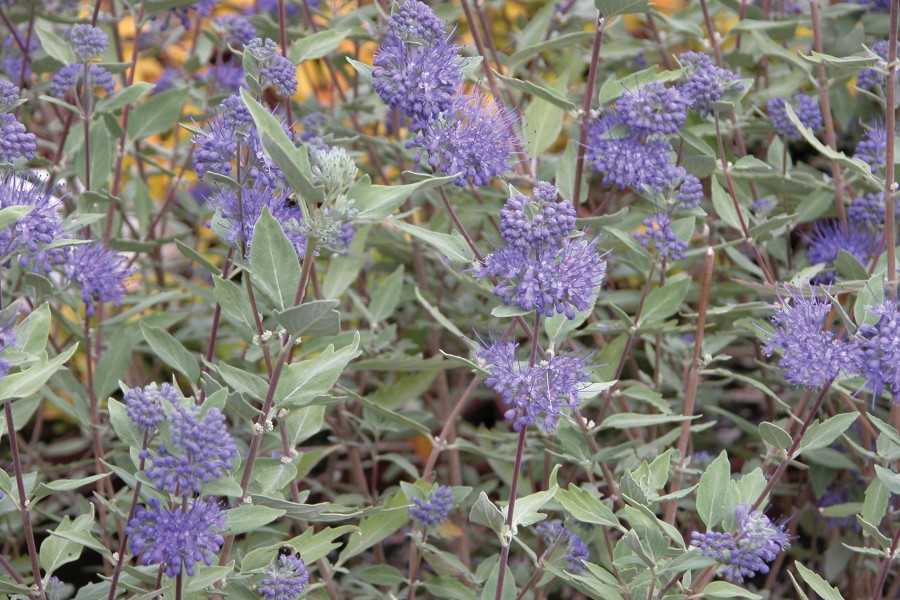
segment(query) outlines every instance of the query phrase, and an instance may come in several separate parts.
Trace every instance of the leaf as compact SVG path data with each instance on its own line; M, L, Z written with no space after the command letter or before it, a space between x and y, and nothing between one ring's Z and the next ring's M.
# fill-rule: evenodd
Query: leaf
M838 272L845 277L851 280L858 280L865 281L869 279L868 271L856 257L848 251L841 249L838 255L834 260L834 264Z
M316 300L282 311L275 310L276 320L292 335L298 337L302 335L333 336L340 333L340 313L335 309L339 304L338 300Z
M900 474L899 474L875 464L875 470L877 478L885 487L888 491L894 494L900 495Z
M258 505L246 504L224 511L228 521L222 536L236 535L256 530L280 517L285 514L286 511Z
M488 497L484 491L481 491L478 498L471 508L469 515L469 521L487 527L499 536L504 526L504 515L500 510Z
M511 87L525 92L536 98L540 98L565 111L570 111L576 108L575 103L571 102L564 94L554 89L528 81L524 81L513 77L506 76L496 71L493 71L498 78Z
M618 520L610 508L589 492L576 485L572 484L566 489L560 489L554 499L561 504L577 521L611 527L619 527Z
M289 440L289 446L293 447L312 437L320 432L324 424L324 415L326 407L323 405L313 405L289 411L288 415L285 420L285 424Z
M181 116L182 109L189 90L186 86L165 91L152 97L132 110L128 122L127 134L132 140L140 140L150 136L169 131L175 124Z
M67 350L52 359L48 360L46 353L42 354L41 358L27 369L18 373L10 374L0 380L0 402L30 396L38 392L43 385L71 358L77 348L76 343Z
M372 185L370 177L366 175L357 181L347 194L348 198L354 200L354 205L359 211L354 219L378 221L382 220L395 212L413 193L439 187L454 180L457 176L433 177L428 177L414 183L388 186L380 185Z
M882 302L884 298L884 273L876 273L870 278L860 291L854 304L854 313L859 325L867 324L874 325L881 318L878 314L868 311L867 307L876 305Z
M559 485L553 485L547 490L534 493L517 499L515 504L512 523L513 530L520 526L528 526L544 519L546 515L538 511L555 496L559 489Z
M499 559L493 567L489 576L482 589L481 600L495 600L495 596L498 585L500 564ZM515 600L517 587L513 573L509 567L505 566L503 586L498 600Z
M381 508L374 513L362 519L359 524L359 534L351 536L336 562L335 567L341 566L349 559L361 553L400 529L409 521L408 507L409 502L404 493L400 491L389 498Z
M672 277L662 287L652 290L648 295L638 321L639 327L668 317L677 312L685 298L690 288L691 281L690 277Z
M594 36L594 32L574 32L557 36L545 41L525 47L517 51L506 60L505 65L511 70L526 61L540 53L555 50L581 45L592 40Z
M348 57L346 60L359 74L365 81L371 85L373 81L372 72L375 68L370 65L365 64Z
M241 571L246 572L260 569L272 563L278 553L278 549L282 546L288 545L297 550L303 560L308 563L312 563L324 557L333 550L340 547L342 543L334 541L340 537L357 531L357 527L352 525L345 525L337 527L326 527L317 532L311 527L307 528L302 534L287 541L261 548L257 548L248 552L241 562Z
M650 9L650 5L648 0L594 0L594 4L597 9L605 19L620 15L630 14L647 13Z
M733 598L744 598L750 600L762 600L763 596L751 592L736 585L727 582L717 581L708 584L703 590L702 597L705 598L724 599Z
M711 194L713 206L716 212L725 223L737 230L742 230L740 217L738 213L733 200L722 187L715 178L711 178Z
M397 220L390 221L394 226L432 246L452 263L458 265L471 263L475 256L465 239L456 231L451 234L446 234L433 231Z
M804 566L799 561L795 561L795 566L799 574L808 585L824 600L845 600L838 590L827 583L820 575Z
M294 363L285 367L275 393L276 405L286 407L301 406L310 403L318 397L327 394L334 385L349 362L361 354L359 347L360 337L357 331L352 342L336 352L331 344L315 358Z
M349 35L350 29L345 30L327 30L307 35L293 42L290 47L289 56L291 62L295 65L308 60L312 60L324 57L334 52L342 41Z
M78 560L83 548L82 544L70 541L57 535L51 535L42 542L39 553L40 564L44 571L44 577L48 578L62 565ZM54 531L59 533L70 532L89 534L93 524L93 514L78 516L73 522L67 514L59 524Z
M35 208L29 205L23 206L16 205L12 206L9 206L0 210L0 231L18 222L23 217L31 212Z
M91 121L89 142L90 146L90 186L92 190L99 190L107 184L112 162L112 141L106 126L103 121ZM75 158L76 172L80 181L86 184L87 175L85 162L86 154L83 144Z
M804 435L798 447L798 454L804 451L827 447L839 437L855 422L860 413L846 413L834 416L821 423L817 421L811 424Z
M15 329L16 349L28 355L36 357L40 356L46 348L51 328L51 315L48 303L44 303L28 315ZM30 210L31 207L23 207ZM8 210L4 209L0 214Z
M142 434L127 414L124 404L116 399L110 398L107 403L107 408L110 418L110 422L118 438L132 448L140 448L142 441Z
M529 104L523 115L522 129L529 151L529 155L533 161L552 145L558 137L562 129L565 112L556 105L541 98L534 98Z
M728 457L726 451L723 452L711 463L700 477L696 502L698 514L706 525L708 529L712 529L730 514L733 509L728 501L729 489L732 482Z
M296 251L279 224L265 206L254 229L250 266L256 286L282 311L293 306L295 297L301 280L301 270Z
M155 355L172 368L185 376L193 386L200 377L200 369L194 355L190 352L172 335L160 328L141 322L141 330L144 338L150 346Z
M249 330L255 333L255 320L249 299L245 292L239 285L232 281L223 279L217 275L213 275L214 295L217 302L223 312L237 323L241 323Z
M109 472L104 474L94 475L76 479L62 479L40 484L35 491L32 499L32 503L51 495L55 492L68 491L73 491L110 476Z
M401 298L401 292L403 284L404 270L402 263L391 275L372 287L371 298L368 308L374 322L379 322L384 320L390 316L395 310Z
M119 381L124 378L127 369L132 357L132 352L138 340L136 329L132 326L118 327L109 339L109 347L116 350L103 353L100 361L96 366L94 383L96 396L101 399L108 396L117 390Z
M95 112L100 114L113 112L125 106L132 104L153 90L155 84L144 82L136 82L131 85L118 91L114 94L98 101Z
M256 101L249 90L242 88L241 95L259 132L261 142L265 151L282 171L289 184L297 194L307 202L317 202L324 199L323 187L313 185L311 169L306 147L295 147L281 126L277 118ZM306 206L301 201L301 207Z
M676 423L697 418L697 416L689 417L678 415L652 414L632 413L616 413L605 418L600 425L600 429L621 429L638 428L670 423Z
M759 426L759 431L762 439L770 444L774 447L785 451L791 446L792 440L789 434L783 429L774 423L766 422L762 422Z
M37 19L35 23L34 31L37 35L40 41L40 47L49 55L56 60L64 65L72 64L77 62L72 45L52 32L52 24L43 19Z

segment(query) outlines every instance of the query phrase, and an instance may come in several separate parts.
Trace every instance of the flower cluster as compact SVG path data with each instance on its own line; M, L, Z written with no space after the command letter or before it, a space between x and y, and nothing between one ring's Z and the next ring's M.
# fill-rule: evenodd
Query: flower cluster
M545 544L551 547L562 547L567 564L566 570L572 573L577 573L586 569L584 564L591 556L587 545L579 535L566 527L560 521L544 521L539 524L536 529L537 534L541 536Z
M258 184L253 186L239 190L223 187L214 192L208 199L210 204L217 212L217 217L223 225L225 240L237 247L244 246L247 256L251 252L254 230L258 220L266 208L281 225L299 257L304 255L307 240L301 230L303 219L301 210L296 203L289 201L285 193L280 190Z
M198 407L187 408L177 404L169 414L168 422L172 438L162 444L146 470L147 475L157 488L183 496L201 492L202 485L222 477L233 465L233 460L237 455L237 447L227 429L224 414L217 408L210 408L202 417Z
M868 192L864 196L853 199L850 205L847 209L847 215L850 225L857 228L879 228L883 225L885 217L885 211L884 192L880 191L876 193Z
M679 239L672 229L670 214L663 213L651 218L647 218L642 221L643 228L634 234L634 238L640 242L644 248L651 246L658 252L660 257L666 259L677 260L685 258L685 250L688 246L688 243Z
M854 158L860 159L869 165L872 173L876 173L879 168L883 169L885 165L888 139L888 135L885 126L883 122L874 122L867 130L863 137L857 145L854 154Z
M412 506L409 507L409 512L410 518L416 520L424 527L435 527L443 523L449 518L449 514L453 507L454 499L451 490L445 485L440 485L426 501L419 498L411 498Z
M305 563L297 556L290 554L280 554L276 564L270 564L266 570L266 576L260 583L257 591L267 600L295 600L303 593L309 583L309 574Z
M69 94L77 96L87 88L88 93L92 93L98 88L103 90L109 95L115 91L115 81L111 73L104 68L96 64L87 64L87 77L85 77L85 63L74 63L65 66L51 78L49 89L51 95L58 98L63 99Z
M15 347L17 343L16 333L13 328L17 320L14 316L4 324L0 324L0 355L6 350ZM0 358L0 380L8 374L10 364L6 358ZM0 493L0 500L4 499L2 493Z
M705 533L693 532L691 546L698 548L703 556L714 558L718 563L725 565L724 574L727 579L740 582L759 573L766 574L769 570L768 563L776 559L779 553L789 546L790 539L782 525L775 525L762 511L751 511L747 505L740 505L735 510L736 530L725 533L710 531Z
M839 221L831 220L817 222L809 239L808 256L810 264L826 264L829 268L833 268L835 260L842 250L848 252L865 265L871 260L878 247L878 240L874 230L866 226L848 225L842 225ZM824 277L820 277L820 282L827 283L833 281L833 272L829 271Z
M775 330L768 338L763 348L764 353L769 357L777 348L783 352L778 366L786 370L786 379L792 383L810 387L821 387L842 373L850 375L857 373L863 365L859 342L839 337L835 333L822 329L823 322L831 309L831 302L815 297L811 288L809 298L799 293L792 293L775 312L771 320Z
M78 246L73 249L65 268L68 279L78 283L82 290L82 299L86 306L87 316L94 315L94 302L109 302L120 303L125 292L126 282L133 270L125 256L96 240L87 244Z
M572 237L574 224L574 209L569 202L558 198L556 188L546 182L533 189L533 199L518 194L508 200L501 212L501 236L506 244L489 255L474 271L477 278L491 277L495 279L494 294L502 299L505 304L513 304L527 311L535 310L544 315L564 314L570 319L575 318L575 312L588 309L605 275L606 263L599 251L597 238Z
M476 355L479 361L490 374L484 383L501 396L508 409L504 417L513 421L513 428L518 431L527 426L536 424L546 431L555 431L558 420L564 409L576 409L581 402L580 393L589 384L585 368L586 358L566 354L558 354L532 365L518 361L515 355L517 344L511 342L495 341L477 350Z
M882 89L886 82L886 75L889 44L889 40L884 40L877 43L872 47L871 51L880 58L874 68L868 68L861 71L858 76L856 86L862 89Z
M143 565L162 564L166 575L171 578L184 571L189 577L195 574L195 565L202 563L211 565L224 541L219 531L225 527L225 516L216 502L210 499L196 499L185 511L180 507L169 509L163 508L157 498L151 498L146 506L139 506L126 529L130 550L137 556Z
M88 24L75 24L70 31L69 38L73 47L76 59L80 62L87 62L103 55L108 45L109 41L107 34L101 28Z
M678 88L684 97L688 99L691 108L701 116L709 116L714 110L714 104L729 90L742 90L744 86L740 83L738 75L726 69L717 67L709 56L701 53L693 52L686 52L680 55L679 59L684 69L686 80L679 84Z
M240 47L248 45L253 39L259 37L256 28L245 18L235 15L227 14L216 18L213 22L215 28L222 32L225 42L230 45L236 47Z
M800 140L803 136L788 116L786 106L787 102L781 96L769 100L766 105L769 120L776 133L782 138L789 141ZM811 95L801 94L796 94L791 107L802 125L814 131L821 129L823 122L823 118L817 99Z
M33 270L49 273L54 265L63 264L67 259L70 250L66 248L43 249L43 247L61 238L63 233L59 211L59 201L53 194L54 189L47 184L31 182L22 176L8 173L0 177L0 209L16 206L32 207L30 211L22 217L11 227L0 230L0 260L5 261L14 254L19 255L19 262L22 266L31 265Z
M159 386L155 382L142 387L135 387L128 390L124 396L125 409L130 419L143 431L154 431L165 418L165 407L178 405L178 390L166 382Z
M886 301L878 305L866 307L869 313L878 317L874 325L864 324L859 327L859 334L862 339L861 348L863 356L861 371L862 376L866 378L866 384L873 392L873 400L885 390L891 394L894 402L900 401L900 307L896 302Z
M274 41L270 39L253 38L245 46L244 51L257 59L260 78L259 83L264 88L273 87L281 97L286 98L293 96L297 89L296 68L292 62L280 53Z
M37 148L35 135L26 131L25 127L11 112L0 113L0 163L4 162L9 163L20 157L30 160L34 155Z
M477 91L467 94L463 91L460 47L450 41L443 23L426 4L415 0L406 0L388 20L386 35L373 60L373 86L383 101L393 108L403 110L411 119L412 139L406 144L407 148L415 148L414 161L420 163L427 154L427 163L435 171L456 176L455 185L465 186L467 182L480 186L489 184L492 178L503 174L510 169L510 156L519 149L519 142L512 130L515 120L514 113L495 98L489 98Z

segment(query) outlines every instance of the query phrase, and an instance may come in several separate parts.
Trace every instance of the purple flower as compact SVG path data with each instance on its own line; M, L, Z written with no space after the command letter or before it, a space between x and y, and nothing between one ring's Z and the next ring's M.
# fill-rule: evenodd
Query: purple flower
M271 14L276 20L278 15L279 5L278 0L257 0L254 12L257 14ZM284 1L285 16L292 20L300 16L301 10L299 6L293 2ZM318 8L320 0L307 0L310 9L314 10Z
M868 312L880 316L875 325L862 325L859 329L859 334L863 338L862 349L864 356L862 367L862 374L867 380L866 384L873 392L873 401L886 389L891 395L896 403L900 397L900 310L896 302L886 301L878 305L866 307Z
M587 159L592 163L595 172L604 174L603 183L607 185L615 185L621 189L628 187L641 191L647 190L660 191L684 177L684 170L672 164L673 151L668 141L655 137L644 140L641 136L630 133L611 115L606 114L595 121L588 130Z
M575 312L590 308L596 289L601 285L606 272L606 262L598 251L598 239L566 238L557 245L546 246L533 251L517 246L506 246L488 255L484 264L475 269L475 276L480 279L489 276L498 278L493 293L507 304L514 304L527 311L535 310L548 317L557 314L564 314L570 319L574 319Z
M662 213L653 218L646 218L642 222L645 229L635 233L633 237L640 242L642 246L646 248L652 245L662 258L668 258L674 261L685 258L684 250L688 247L688 243L678 239L671 226L671 216L666 213Z
M757 199L751 207L751 210L758 216L762 216L766 215L774 209L775 205L774 199L767 197Z
M249 44L252 39L258 37L257 29L246 19L237 15L227 14L216 18L213 22L214 26L224 34L225 43L235 47L241 47Z
M810 298L795 292L782 305L771 319L775 332L769 335L762 351L769 357L779 348L783 353L778 365L786 371L786 379L792 383L809 387L821 387L841 373L851 375L861 371L863 357L858 341L838 338L833 332L822 330L822 323L832 307L830 301L817 299L810 288Z
M36 151L36 135L27 132L25 126L17 120L13 113L0 113L0 163L6 162L10 163L20 157L30 160Z
M506 173L510 167L510 155L519 149L519 141L510 130L515 119L512 112L496 99L489 99L476 90L468 96L458 91L449 108L440 118L426 122L411 142L406 143L407 148L416 147L415 162L420 162L424 153L428 154L427 162L431 168L438 172L457 176L454 183L459 186L465 186L467 180L478 186L488 185L493 177Z
M103 55L107 48L109 41L107 34L101 28L88 24L77 24L72 27L69 34L69 38L72 43L77 61L84 62L97 58Z
M155 95L174 88L181 84L181 80L183 75L183 69L176 67L165 67L156 82L152 94Z
M4 80L0 80L0 109L9 108L17 102L20 98L20 91L18 87L10 81Z
M548 431L555 430L558 419L564 409L575 409L581 403L580 392L588 386L588 379L585 369L586 358L560 353L532 366L517 361L515 355L516 343L495 341L476 352L477 359L490 373L484 383L499 394L509 407L504 417L513 421L513 427L517 432L523 427L535 424Z
M800 140L803 136L788 116L784 98L777 97L769 100L766 105L770 122L778 135L785 140ZM818 102L814 96L797 93L791 106L801 124L814 131L822 127L823 119Z
M388 32L400 40L423 42L427 44L435 44L447 37L446 26L427 4L414 0L405 0L400 6L398 10L387 19Z
M698 178L690 174L686 174L680 186L677 198L679 207L685 209L693 208L699 206L704 196L703 186Z
M125 291L125 284L133 269L127 265L127 260L123 255L99 242L94 241L88 244L75 247L72 252L70 261L65 266L66 275L69 281L76 281L82 287L82 299L86 305L88 316L93 316L93 302L113 302L119 305Z
M206 73L198 76L205 81L209 87L215 86L215 88L221 92L227 92L232 93L237 92L240 88L245 87L245 73L241 65L231 62L225 62L209 67Z
M209 198L210 204L217 209L225 223L227 232L226 240L231 244L237 246L245 244L249 256L252 245L253 234L257 222L264 208L268 208L273 217L279 222L297 252L298 256L303 256L307 242L301 231L303 219L301 210L297 204L290 201L283 192L259 184L253 187L241 189L240 202L237 193L233 188L221 188Z
M883 226L885 217L884 191L880 191L876 193L867 193L862 197L853 199L847 210L847 216L851 226L863 228L863 227L876 228Z
M189 576L195 575L194 566L201 562L211 566L224 541L218 530L224 529L226 519L216 502L210 499L194 501L186 511L181 508L163 509L157 499L151 498L146 506L140 506L126 528L131 552L139 557L141 565L163 564L167 577L174 577L183 571Z
M390 36L379 48L373 60L373 87L383 101L392 108L401 109L413 118L414 125L436 118L443 112L451 108L455 93L463 78L459 65L459 47L445 40L438 39L433 45L407 43Z
M58 73L54 74L50 81L49 90L52 96L62 99L69 93L78 94L78 84L84 84L84 63L74 63L63 67ZM115 91L115 82L111 73L101 66L91 63L88 67L88 85L92 93L98 88L102 89L109 95Z
M878 243L874 230L867 228L843 225L837 220L818 221L809 240L808 256L810 264L817 264L824 263L832 268L835 261L841 250L847 251L855 257L863 264L867 264L876 250Z
M876 64L876 68L869 68L862 70L858 76L856 86L862 89L882 88L886 84L886 79L887 61L889 46L889 40L884 40L877 43L872 47L872 51L881 59Z
M769 568L767 564L777 558L778 554L789 546L790 537L783 531L783 525L773 524L766 515L759 511L751 511L747 505L740 505L735 510L736 530L728 533L709 531L705 533L693 532L691 546L698 548L703 556L714 558L721 564L725 565L724 574L727 579L740 582L759 573L769 573Z
M125 393L124 398L126 412L133 422L143 431L154 431L165 418L164 409L164 401L173 406L178 405L178 392L172 385L165 383L159 386L154 382L143 387L135 387L130 389Z
M225 117L217 117L210 122L208 129L194 137L193 143L197 145L193 158L193 165L198 177L202 178L210 172L222 175L229 175L232 169L232 160L238 147L234 129Z
M5 40L3 44L3 54L2 67L1 71L12 77L17 78L22 71L24 57L14 36L11 33ZM32 36L31 40L28 45L29 49L29 55L32 56L40 48L37 36ZM30 62L25 64L24 77L26 81L31 78L32 72ZM27 37L23 31L19 30L15 33L24 46Z
M547 182L540 182L533 190L533 196L518 194L507 200L500 212L500 234L508 245L526 249L530 247L536 248L549 244L554 244L570 235L574 229L576 213L572 203L558 197L558 188Z
M588 546L580 536L564 526L558 521L543 521L536 527L536 533L541 536L547 546L555 546L564 548L567 563L566 570L573 573L582 572L585 568L584 564L590 557Z
M44 251L41 247L50 244L63 236L59 209L60 201L53 195L54 189L47 184L31 182L19 176L7 174L0 178L0 209L12 206L28 206L33 207L31 211L17 221L15 225L0 232L0 256L7 258L14 253L19 253L21 266L31 262L35 271L40 269L47 273L52 270L52 264L61 264L68 255L68 248L57 248Z
M423 527L435 527L443 523L449 518L449 514L453 507L454 499L451 490L445 485L440 485L437 489L426 501L419 498L411 498L412 506L409 507L409 518L419 521Z
M266 577L259 583L258 592L267 600L294 600L300 596L307 587L309 580L309 574L305 563L297 556L282 553L277 560L277 566L271 563L266 570Z
M884 123L880 122L875 122L866 132L855 149L854 158L858 158L869 164L872 173L876 173L878 169L884 167L886 160L886 153L888 138Z
M0 353L6 350L14 347L17 343L16 334L13 328L16 324L17 318L18 317L14 316L4 324L0 325ZM0 358L0 379L6 376L9 370L9 361L4 358ZM3 497L2 492L0 494L0 501Z
M642 136L675 134L685 121L688 101L676 88L666 88L662 82L652 82L638 88L635 92L625 91L616 103L615 111L619 122L623 123L634 133Z
M152 457L146 473L157 488L183 496L201 492L202 485L222 477L232 467L237 448L226 426L225 415L217 408L210 408L201 418L199 406L187 408L177 405L168 417L172 438L159 447L158 455Z
M259 61L260 85L264 88L274 86L279 95L286 98L292 96L297 90L296 68L290 60L280 54L274 41L268 38L264 41L260 38L254 38L247 43L244 51L248 52Z
M691 108L704 117L710 115L715 109L714 104L730 89L742 90L743 86L739 81L738 75L726 69L717 67L709 56L695 52L686 52L680 55L679 59L684 67L687 81L677 87L687 99Z

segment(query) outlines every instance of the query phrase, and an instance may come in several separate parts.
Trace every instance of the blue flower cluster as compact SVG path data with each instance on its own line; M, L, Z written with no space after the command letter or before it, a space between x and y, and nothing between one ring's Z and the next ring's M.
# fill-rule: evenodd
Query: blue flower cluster
M868 68L861 71L858 76L856 86L862 89L879 89L883 88L886 82L886 75L889 44L889 40L884 40L875 44L871 49L880 59L876 64L876 68ZM900 51L897 55L900 56Z
M876 173L880 169L884 168L886 161L886 155L888 139L888 135L884 122L876 121L869 127L856 147L854 157L860 159L869 165L872 173Z
M109 40L107 35L101 28L88 24L75 24L70 31L69 38L73 47L76 59L80 62L86 62L97 58L103 55L108 46Z
M453 508L454 500L451 490L445 485L441 485L425 500L418 498L411 498L412 506L409 507L409 512L410 518L416 520L424 527L435 527L446 521L449 517L450 512Z
M244 52L248 53L258 61L259 65L260 84L263 88L274 87L277 94L284 98L290 98L297 90L296 67L291 61L280 53L275 42L270 39L253 38L245 45Z
M770 519L760 511L751 511L747 505L740 505L735 510L736 529L728 533L709 531L705 533L693 532L691 546L698 548L703 556L713 558L719 563L726 566L723 572L727 579L740 582L759 573L769 573L768 563L776 559L779 553L789 546L790 540L782 525L772 523Z
M576 409L581 403L580 393L589 384L585 369L587 359L567 354L557 354L532 366L517 360L515 354L517 346L514 342L494 341L475 352L478 360L490 373L484 383L499 394L509 408L504 416L513 421L513 428L518 431L527 426L536 424L547 432L555 430L559 418L565 409Z
M800 140L803 136L787 115L785 98L777 97L769 100L766 105L769 120L776 133L785 140L789 141ZM821 129L823 122L823 117L817 100L814 96L803 94L796 94L791 107L801 124L814 131Z
M247 46L253 39L258 37L257 29L246 19L237 15L227 14L216 18L213 22L214 26L224 34L225 42L231 46L239 48L243 46Z
M834 262L841 250L850 253L864 265L870 262L878 248L878 237L874 229L863 225L843 225L837 220L825 220L817 223L809 239L808 256L810 264L826 264L830 269L834 267ZM825 283L831 283L834 279L833 269L824 274L820 274L818 281Z
M10 163L19 158L32 159L37 148L35 135L27 132L25 127L15 116L12 112L0 112L0 163ZM20 89L10 82L0 79L0 111L5 111L13 107L20 97Z
M673 260L685 259L685 251L688 247L688 243L679 239L672 229L670 214L662 213L652 218L647 218L642 221L643 228L634 234L634 238L640 242L642 246L646 248L652 245L661 258Z
M416 0L406 0L388 20L386 35L373 60L373 86L383 101L393 108L403 110L411 119L412 139L406 144L407 148L415 148L414 161L419 163L427 153L427 163L434 171L456 176L455 184L464 187L468 181L477 186L488 185L493 177L499 176L510 170L510 155L519 149L519 141L511 130L515 120L514 113L495 98L489 98L477 91L467 94L463 91L460 47L450 41L444 24L427 5Z
M557 189L549 183L543 182L534 189L532 198L518 194L508 200L502 209L500 230L505 245L489 255L474 271L477 278L491 277L496 279L494 294L502 299L505 304L513 304L527 311L535 310L544 315L564 314L570 319L575 318L575 312L588 309L606 273L606 263L598 250L599 239L595 238L585 240L583 236L573 236L575 211L571 203L558 197Z
M70 248L43 249L48 245L64 236L59 211L59 200L54 196L52 187L45 183L37 183L30 181L23 176L8 173L0 177L0 209L16 206L31 206L31 210L17 221L14 226L0 230L0 246L5 254L0 258L0 262L5 262L14 254L18 255L20 265L25 266L30 265L33 271L38 272L49 273L54 266L62 264L67 261Z
M270 564L266 570L266 577L259 583L258 592L267 600L294 600L302 594L308 585L309 575L306 565L299 557L289 554L280 554L277 560L277 564Z
M172 384L164 383L158 387L155 382L142 387L135 387L130 389L125 393L124 398L126 413L139 429L149 432L154 432L165 418L165 407L177 405L179 397L178 392Z
M125 285L133 270L128 264L127 258L116 250L108 247L101 241L93 241L88 244L77 246L72 250L65 268L68 279L78 283L82 290L82 299L86 306L87 316L94 315L94 302L113 302L119 305L125 292Z
M875 193L869 192L860 197L853 199L847 210L847 214L848 220L851 226L859 228L879 228L883 226L885 217L885 211L884 192L880 191Z
M63 99L70 93L75 96L83 92L84 88L88 88L89 93L95 92L98 88L104 90L108 95L115 92L115 80L110 72L97 64L87 64L87 77L85 77L85 63L74 63L63 67L50 79L49 91L52 96Z
M715 109L714 105L728 90L742 90L744 85L739 82L739 76L731 71L716 66L708 55L690 51L680 55L679 59L684 69L686 80L678 85L678 89L688 100L691 108L704 117L710 115Z
M589 548L582 538L575 532L565 527L558 521L544 521L537 526L536 531L543 539L544 543L551 547L555 545L564 548L564 556L567 563L566 570L572 573L577 573L586 569L584 564L590 557Z

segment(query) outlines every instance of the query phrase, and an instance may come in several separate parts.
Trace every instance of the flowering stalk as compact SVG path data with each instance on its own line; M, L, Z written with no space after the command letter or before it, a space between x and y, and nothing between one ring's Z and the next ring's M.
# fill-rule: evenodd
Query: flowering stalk
M7 400L4 406L7 430L10 438L10 444L13 462L13 467L19 499L19 508L34 580L37 587L39 600L45 600L45 595L36 545L29 512L21 460L19 452L18 439L18 434L15 427L11 401Z
M509 550L512 543L512 537L516 534L513 530L514 525L513 520L522 460L527 430L527 425L523 424L520 429L513 471L513 476L510 487L510 498L507 509L506 521L507 535L510 539L504 539L498 566L498 575L495 600L501 600L502 596L504 579L509 556ZM534 367L537 353L541 316L541 312L536 312L532 332L529 367Z

